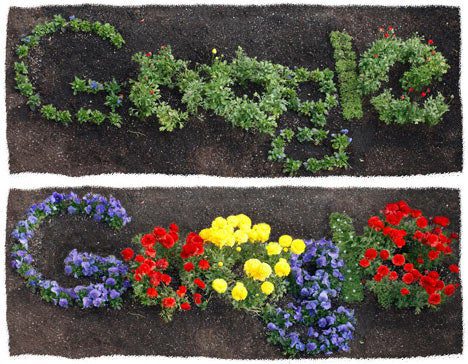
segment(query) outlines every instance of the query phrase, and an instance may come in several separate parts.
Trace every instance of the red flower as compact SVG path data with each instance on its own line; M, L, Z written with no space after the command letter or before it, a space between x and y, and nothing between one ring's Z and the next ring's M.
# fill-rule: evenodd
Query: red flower
M428 303L432 305L436 305L440 304L441 300L441 298L440 294L436 293L431 293L428 299Z
M391 26L389 26L388 29L388 31L393 31L394 28Z
M443 227L447 227L450 223L450 219L444 216L435 216L433 219L433 223L437 225L439 225Z
M148 288L146 292L147 296L151 298L155 298L158 297L158 293L156 289L152 287Z
M408 90L410 93L414 92L414 88L412 87L411 86Z
M389 251L384 249L380 251L380 258L384 260L385 260L389 259L390 253Z
M424 259L422 257L418 257L417 259L417 263L420 264L424 264Z
M405 284L409 284L408 285L412 283L414 279L413 275L411 273L407 273L403 275L402 280Z
M182 308L180 309L187 311L191 309L191 307L190 303L186 302L182 303L180 307Z
M390 271L388 267L384 265L380 265L382 266L379 266L377 270L377 274L382 275L380 276L384 277L388 275Z
M398 275L395 271L391 271L389 275L389 279L392 281L394 281L398 279Z
M417 218L421 216L422 215L422 211L420 210L415 209L410 212L410 213L413 218Z
M370 266L370 262L366 259L364 258L359 261L359 265L363 268L366 268Z
M451 272L454 273L458 273L460 272L459 268L457 264L450 264L452 265L448 265L450 266L448 267Z
M128 261L132 259L134 255L134 253L133 249L130 248L126 248L122 250L121 253L122 256L125 261Z
M446 296L452 296L454 294L455 290L455 286L452 284L450 284L446 286L445 287L443 291Z
M381 231L384 227L384 224L382 220L377 216L372 216L368 221L368 226L373 229L377 231Z
M429 260L433 261L434 260L438 258L440 254L440 251L434 250L432 250L428 252L428 256Z
M400 291L401 295L405 296L410 294L410 291L406 288L402 288Z
M373 281L380 282L383 278L383 276L377 273L378 274L375 274L373 278L375 280Z
M427 93L426 95L426 92L422 91L424 92L421 92L421 97L426 97Z
M182 259L186 259L192 256L198 256L202 254L203 254L204 250L203 243L203 239L197 234L192 232L186 237L186 242L183 246L180 255Z
M152 56L152 52L148 52L144 55L146 55L146 57L151 57Z
M155 263L157 268L163 270L167 269L169 267L169 263L166 259L162 258L160 259L158 259Z
M208 270L210 267L210 265L208 261L204 259L203 259L198 262L199 269L200 268L202 270Z
M175 241L173 237L169 234L166 234L160 241L161 245L162 245L167 249L169 249L173 247L175 243Z
M388 38L389 37L389 33L386 32L384 35L385 38Z
M174 308L175 304L176 304L176 300L172 297L167 297L163 299L162 302L163 307L168 308Z
M185 263L183 267L186 272L189 272L193 270L194 268L194 264L192 262L188 262L186 263Z
M427 275L431 278L435 280L439 279L440 276L438 272L436 271L430 271Z
M139 263L141 263L146 259L141 255L136 255L135 257L135 261Z
M193 294L193 297L195 304L200 305L202 301L202 295L198 293L194 293L196 294Z
M169 285L170 284L172 280L171 276L170 276L166 274L162 274L160 278L163 283L167 285Z
M370 249L367 249L364 255L366 259L371 260L375 259L377 256L377 250L373 248L368 248Z
M421 216L422 217L419 217L416 221L417 226L422 229L426 227L428 225L428 221L425 217Z
M156 255L156 250L154 248L150 247L145 250L145 255L149 257L154 258Z
M403 270L406 272L410 272L414 269L414 265L410 263L406 263L405 265L404 263Z
M194 282L194 284L198 286L202 290L206 288L206 284L200 279L199 278L195 278L193 282Z
M172 222L169 226L169 230L172 232L177 233L179 232L179 228L177 224L173 223Z
M154 228L153 233L156 237L160 238L165 236L166 234L166 230L163 228L158 226Z
M396 266L400 266L404 265L405 261L405 257L401 254L397 254L393 256L392 263Z
M156 239L154 235L152 234L145 234L141 239L141 244L146 248L153 247L156 241Z
M183 297L184 297L187 291L187 287L185 286L179 286L178 290L176 292L177 295L182 298Z
M433 43L434 43L432 39L429 39L428 42L429 45L433 45Z

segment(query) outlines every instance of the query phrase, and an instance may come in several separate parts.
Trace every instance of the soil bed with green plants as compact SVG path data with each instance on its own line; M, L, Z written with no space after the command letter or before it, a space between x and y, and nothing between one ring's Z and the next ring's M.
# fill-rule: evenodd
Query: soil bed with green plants
M70 7L12 8L9 13L7 48L7 132L11 172L35 171L76 175L119 172L135 173L205 174L222 176L345 175L396 175L459 171L462 163L461 112L458 84L459 78L460 25L458 9L441 7L403 8L295 6L285 5L267 7L110 7L90 6Z

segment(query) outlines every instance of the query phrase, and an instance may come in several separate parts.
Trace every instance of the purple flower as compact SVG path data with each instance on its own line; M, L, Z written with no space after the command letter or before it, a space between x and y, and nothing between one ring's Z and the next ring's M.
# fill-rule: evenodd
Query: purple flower
M64 308L68 307L68 300L64 298L60 298L58 302L58 303L60 307L64 307Z

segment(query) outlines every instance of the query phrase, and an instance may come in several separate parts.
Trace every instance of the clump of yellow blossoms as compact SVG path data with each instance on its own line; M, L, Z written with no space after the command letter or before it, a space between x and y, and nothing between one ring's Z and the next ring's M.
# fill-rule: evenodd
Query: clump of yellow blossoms
M281 254L282 251L286 251L290 250L294 254L300 255L304 252L306 247L305 242L301 239L294 239L288 235L282 235L277 242L271 242L266 245L266 251L269 256Z
M216 278L218 279L213 280L212 285L213 289L217 292L221 294L226 292L228 284L227 283L224 279Z
M238 215L232 215L226 218L218 217L212 221L212 224L210 228L203 229L199 234L205 242L210 242L220 248L225 246L232 247L236 245L240 245L248 242L253 243L263 243L268 241L272 227L265 223L261 223L253 225L251 219L243 213Z
M242 282L237 282L233 289L232 290L231 294L234 300L239 301L245 300L247 296L248 293L247 290Z
M274 269L276 275L280 277L284 277L289 275L291 270L289 263L284 258L280 258L278 262L275 264Z
M262 262L256 258L252 258L247 260L244 264L244 270L247 276L247 277L260 281L264 281L272 274L272 269L269 264Z
M273 293L275 286L274 288L274 284L268 281L266 281L262 283L261 287L261 291L266 295L271 295L269 294Z

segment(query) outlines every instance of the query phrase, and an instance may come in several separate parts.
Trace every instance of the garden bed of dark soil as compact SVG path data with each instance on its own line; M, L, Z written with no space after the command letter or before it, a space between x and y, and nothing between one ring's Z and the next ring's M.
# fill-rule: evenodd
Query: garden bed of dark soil
M80 217L63 217L54 219L40 229L33 243L33 251L39 268L48 277L67 284L63 271L63 259L72 248L104 254L116 254L127 245L134 234L151 230L154 225L166 225L174 221L178 222L182 231L198 230L209 225L214 216L244 212L257 222L264 221L271 223L273 240L283 233L315 239L329 235L328 214L335 211L346 212L353 217L358 228L366 223L368 217L377 212L388 202L404 199L412 206L423 210L426 215L444 214L451 219L453 230L458 231L460 225L459 194L457 190L410 190L287 188L233 189L221 188L114 190L95 188L84 188L75 191L81 194L91 191L104 194L111 194L120 199L133 219L131 224L116 234L106 227ZM281 358L280 350L266 342L265 327L259 319L219 301L211 302L206 311L195 310L177 314L171 323L163 323L156 308L144 308L127 297L123 309L119 311L104 309L91 310L63 309L41 301L39 297L28 290L22 280L8 265L6 272L7 296L7 317L11 354L45 354L78 357L120 354L182 356L203 356L225 358ZM343 355L357 358L374 357L406 357L462 353L462 307L460 293L438 311L427 310L416 316L412 310L382 310L371 295L362 303L354 306L358 323L350 353ZM43 200L52 190L23 191L12 190L9 197L7 231L8 235L30 205ZM8 252L12 242L9 238L6 243Z
M15 58L14 51L16 43L37 24L49 20L55 13L112 23L126 40L126 45L119 51L95 36L69 33L56 35L42 42L30 55L31 78L46 103L53 102L59 107L75 111L81 106L93 107L101 102L98 96L73 96L69 84L76 75L107 81L114 76L120 82L136 77L137 67L130 57L138 51L156 51L161 45L170 44L176 57L202 63L210 62L212 47L230 59L238 46L242 46L248 55L290 66L334 68L329 35L332 30L345 30L353 36L355 48L361 54L378 35L378 26L393 25L400 36L407 38L416 32L433 40L451 67L441 83L432 85L433 92L440 91L447 96L454 95L449 111L439 125L430 127L424 125L388 126L379 121L376 113L365 98L363 120L345 123L338 108L327 118L332 132L348 127L353 141L350 147L350 169L318 173L324 174L377 175L397 175L460 171L462 166L462 139L461 106L459 92L460 24L458 9L453 7L335 7L286 5L262 7L199 6L193 7L108 7L88 6L73 7L11 8L8 21L6 76L7 130L11 172L46 172L74 175L120 172L134 173L203 174L223 176L282 176L281 165L267 160L270 141L268 137L233 128L220 118L204 113L201 118L191 118L184 129L169 133L159 132L155 121L139 121L126 115L130 104L126 101L124 126L120 129L113 127L75 124L65 127L42 119L39 113L30 111L23 97L15 91L12 67ZM279 121L285 125L297 125L305 121L289 112ZM306 152L319 156L330 152L328 147L309 147ZM304 154L303 148L292 148L292 157ZM389 85L398 91L398 79L392 76ZM167 98L177 103L176 94Z

